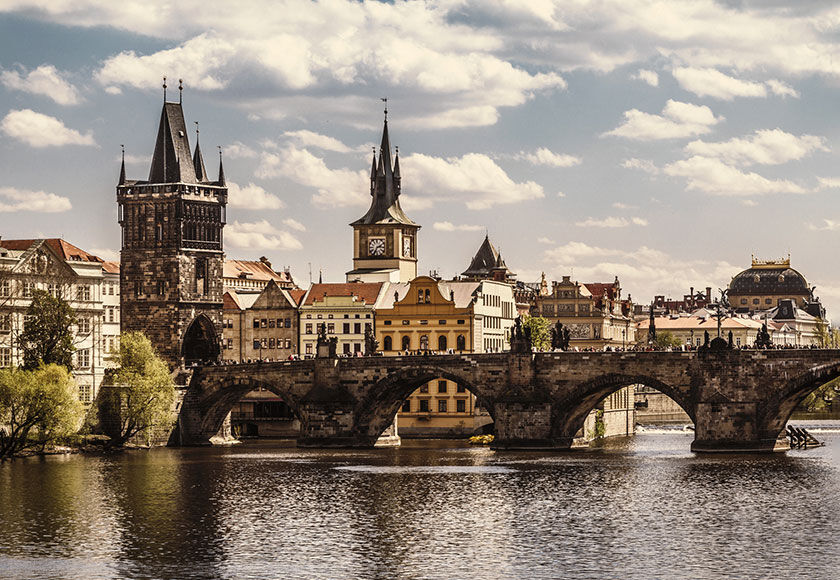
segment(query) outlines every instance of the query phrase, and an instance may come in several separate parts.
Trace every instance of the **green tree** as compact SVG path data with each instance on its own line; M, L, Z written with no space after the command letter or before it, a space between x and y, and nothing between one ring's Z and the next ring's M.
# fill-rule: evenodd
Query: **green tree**
M837 399L838 391L840 388L840 377L834 379L823 385L808 395L799 406L802 409L813 412L832 410L834 401Z
M34 370L0 369L0 462L30 450L43 448L57 439L76 433L83 416L83 407L78 399L74 382L68 370L58 364L50 364Z
M41 290L34 290L31 303L27 310L23 330L18 339L23 355L23 368L29 370L37 369L41 365L58 364L72 371L72 355L74 351L72 326L77 322L75 314L66 301Z
M670 331L657 331L656 337L655 344L662 348L678 348L682 345L682 341L671 333Z
M105 430L114 445L122 446L132 437L140 433L151 431L155 427L166 425L169 421L175 391L168 365L155 351L149 339L142 332L126 332L121 335L119 352L113 359L117 366L109 381L112 385L111 396L101 397L100 404L108 408L100 409L100 416L118 418L116 421L105 421Z
M551 325L550 321L545 318L538 316L530 316L524 315L522 319L523 333L526 327L530 329L531 347L537 350L549 350L551 347L550 329Z
M815 331L816 333L817 345L822 348L827 348L831 346L833 341L832 330L826 320L819 318L818 317Z

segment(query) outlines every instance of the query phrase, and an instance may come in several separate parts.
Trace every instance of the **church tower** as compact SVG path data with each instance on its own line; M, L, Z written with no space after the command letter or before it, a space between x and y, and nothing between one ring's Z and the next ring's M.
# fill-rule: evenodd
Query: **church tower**
M121 267L120 271L121 331L143 331L173 368L182 364L214 360L219 357L223 300L222 274L224 258L222 232L226 218L227 189L220 154L218 179L212 182L207 177L198 141L192 156L181 102L167 102L164 81L164 102L148 180L126 180L124 160L116 190L122 234Z
M353 246L354 250L353 259L354 269L346 274L347 281L380 282L407 282L417 277L417 234L420 226L407 217L400 206L401 182L398 149L392 165L386 108L384 126L378 161L374 152L371 168L370 181L371 206L365 215L351 224L354 231Z

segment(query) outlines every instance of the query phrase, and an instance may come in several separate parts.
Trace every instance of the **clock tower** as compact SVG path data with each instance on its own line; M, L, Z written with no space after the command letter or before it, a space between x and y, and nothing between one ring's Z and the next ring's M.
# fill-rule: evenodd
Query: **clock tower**
M378 282L407 282L417 277L417 234L420 226L407 217L400 206L401 182L398 149L392 165L386 110L386 114L378 161L374 150L370 179L371 206L365 215L351 224L354 231L354 269L346 273L347 281Z

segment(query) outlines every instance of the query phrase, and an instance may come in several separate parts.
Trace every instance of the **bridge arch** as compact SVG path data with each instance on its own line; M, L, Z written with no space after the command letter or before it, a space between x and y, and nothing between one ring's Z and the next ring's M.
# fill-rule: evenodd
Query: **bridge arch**
M419 367L404 367L378 381L358 404L355 416L354 427L357 432L366 434L375 440L387 429L406 398L422 385L436 379L445 379L463 386L483 404L494 420L493 409L487 398L487 390L475 386L469 376L435 365Z
M834 379L840 377L840 360L833 362L816 366L801 374L784 384L775 396L769 398L763 403L759 418L760 428L766 438L776 438L784 430L786 425L797 406L809 395L817 389Z
M234 404L243 398L248 393L261 388L272 392L282 399L289 407L299 421L303 421L299 400L287 389L282 386L270 381L262 381L251 379L238 379L222 383L216 391L209 397L205 397L202 403L203 412L200 427L200 434L208 439L216 435L221 429L225 419L232 409Z
M200 314L191 321L184 334L181 346L181 354L186 364L207 362L217 360L220 353L220 343L218 334L211 319L206 314Z
M683 409L692 421L696 423L695 408L691 402L689 393L674 387L650 375L611 373L607 373L577 384L571 391L572 395L555 400L552 406L551 429L552 438L571 440L583 426L587 416L596 406L603 399L621 388L636 384L640 384L654 388L669 397Z

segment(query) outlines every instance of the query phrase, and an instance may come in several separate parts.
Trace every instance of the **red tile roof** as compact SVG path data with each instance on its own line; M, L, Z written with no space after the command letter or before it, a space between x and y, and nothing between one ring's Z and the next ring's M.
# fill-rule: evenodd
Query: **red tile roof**
M50 238L42 240L59 256L67 261L105 262L104 260L81 249L71 244L60 238ZM37 242L41 241L41 239L17 239L15 240L3 239L0 242L0 247L11 250L22 251L27 249Z
M287 291L290 296L294 302L296 306L300 305L302 300L306 293L306 291L301 289L292 289Z
M615 299L614 290L614 283L584 283L583 285L587 288L594 298L600 298L606 295L610 299Z
M291 282L291 277L288 272L275 272L269 265L262 261L234 260L230 259L224 261L223 278L238 278L242 277L246 279L264 281L273 280L278 283L285 282Z
M120 272L120 262L106 261L102 265L103 271L108 273L119 274Z
M310 289L306 298L305 305L313 305L315 299L322 300L324 296L330 296L334 297L355 295L358 299L363 300L368 305L373 306L379 294L383 283L379 282L375 283L331 283L313 284Z

